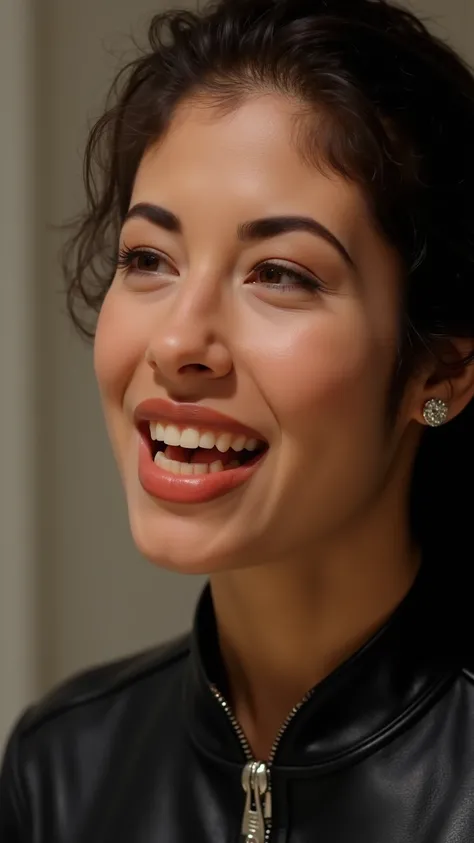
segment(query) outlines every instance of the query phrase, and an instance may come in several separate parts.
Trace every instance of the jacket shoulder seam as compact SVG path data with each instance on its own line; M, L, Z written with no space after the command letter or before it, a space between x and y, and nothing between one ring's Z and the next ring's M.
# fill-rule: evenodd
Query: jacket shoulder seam
M44 724L76 708L96 702L119 693L135 682L145 680L151 676L165 670L175 663L187 657L190 649L189 634L187 633L178 639L133 655L87 669L74 675L54 688L40 701L31 705L24 713L19 724L19 737L23 738L34 732ZM68 699L59 699L61 692L77 683L114 666L115 664L119 675L105 681L103 686L96 689L79 690ZM122 676L121 667L124 672Z

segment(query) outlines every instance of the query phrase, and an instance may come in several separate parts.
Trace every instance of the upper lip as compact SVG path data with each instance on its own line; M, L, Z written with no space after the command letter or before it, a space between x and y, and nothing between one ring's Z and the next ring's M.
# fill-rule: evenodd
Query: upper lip
M176 403L165 399L157 398L149 398L140 403L135 409L134 418L137 425L144 422L157 421L164 421L181 426L185 425L193 428L233 433L266 442L261 433L250 427L239 422L231 417L210 408L195 404Z

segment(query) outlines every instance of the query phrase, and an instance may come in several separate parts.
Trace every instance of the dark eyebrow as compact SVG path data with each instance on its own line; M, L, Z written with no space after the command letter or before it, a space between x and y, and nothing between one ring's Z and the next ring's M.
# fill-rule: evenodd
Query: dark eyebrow
M305 231L323 239L335 248L351 268L355 269L355 263L339 239L323 225L310 217L292 216L277 216L247 222L238 226L238 239L244 242L269 239L285 233L296 231ZM123 222L135 218L142 218L153 224L173 233L182 233L182 226L180 220L171 212L162 207L149 203L139 203L130 208Z
M149 203L138 203L130 208L124 219L123 224L127 221L134 218L140 218L148 221L155 225L173 233L182 233L182 227L178 218L171 212L159 206Z
M334 234L323 225L310 217L290 216L277 216L253 221L242 224L239 228L238 233L239 239L243 241L268 239L288 232L299 231L305 231L325 240L336 249L351 268L355 270L355 263L343 245Z

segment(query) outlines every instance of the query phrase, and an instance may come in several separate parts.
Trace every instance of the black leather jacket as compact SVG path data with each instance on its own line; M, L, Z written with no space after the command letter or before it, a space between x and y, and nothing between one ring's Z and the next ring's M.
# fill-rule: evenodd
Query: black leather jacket
M264 840L273 843L474 843L474 678L460 657L459 647L443 612L442 596L434 592L423 568L411 591L381 631L311 693L282 730L270 765L253 763L243 737L212 682L225 689L217 648L212 602L208 588L202 594L192 634L158 649L89 671L67 682L25 713L13 731L5 755L0 788L0 843L260 843Z

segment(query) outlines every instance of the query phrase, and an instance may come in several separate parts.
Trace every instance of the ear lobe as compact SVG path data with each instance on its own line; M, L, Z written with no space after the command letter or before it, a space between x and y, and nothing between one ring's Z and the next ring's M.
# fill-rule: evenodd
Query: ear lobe
M417 420L422 424L436 427L447 422L461 413L474 397L474 340L466 339L450 340L439 357L426 380L422 390L421 403Z
M441 426L447 422L449 414L449 407L447 403L441 399L432 398L425 402L422 413L424 420L429 427L437 427Z

